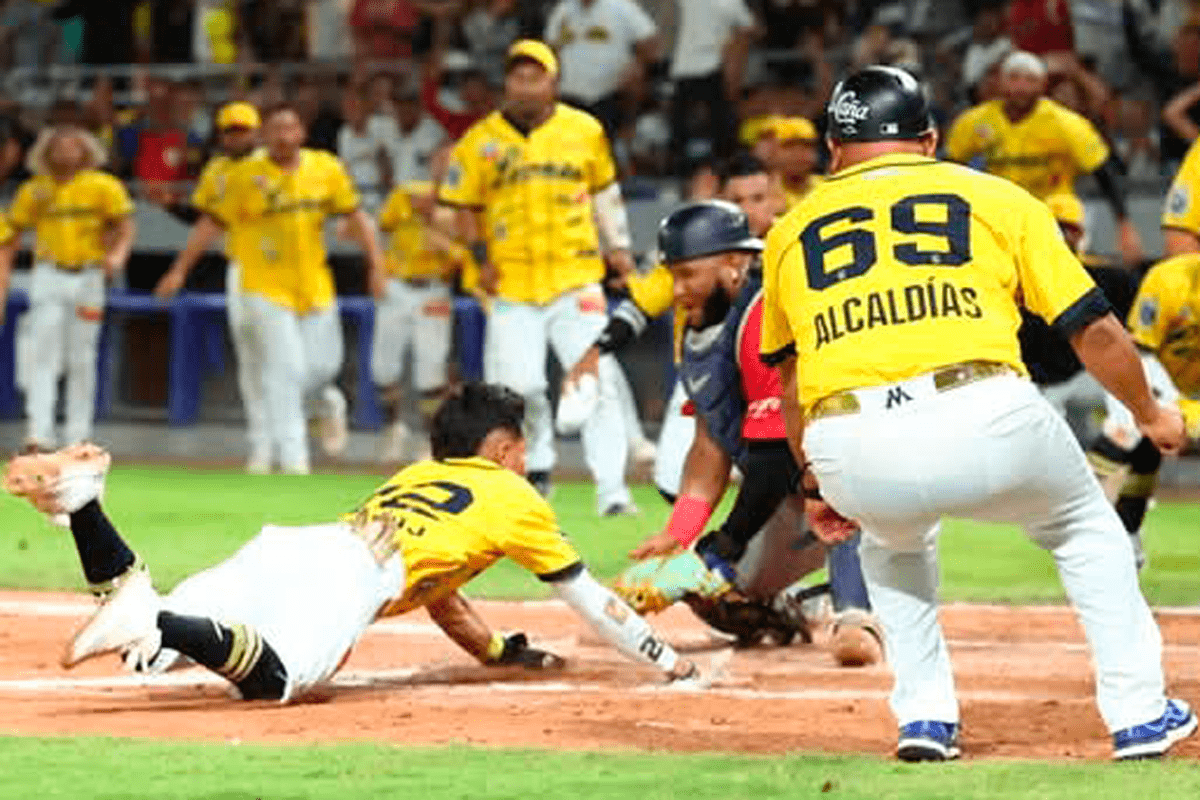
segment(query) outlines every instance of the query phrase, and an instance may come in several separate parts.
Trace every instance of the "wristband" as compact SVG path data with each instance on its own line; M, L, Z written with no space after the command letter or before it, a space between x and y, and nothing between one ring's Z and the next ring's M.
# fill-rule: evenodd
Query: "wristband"
M702 533L713 511L713 506L707 499L695 494L683 494L676 501L667 528L668 534L682 546L687 547Z
M506 644L506 637L502 634L498 632L494 632L487 646L485 654L484 663L492 664L497 662L503 654Z
M486 243L482 241L477 241L468 245L468 249L477 265L483 265L488 263L488 249Z

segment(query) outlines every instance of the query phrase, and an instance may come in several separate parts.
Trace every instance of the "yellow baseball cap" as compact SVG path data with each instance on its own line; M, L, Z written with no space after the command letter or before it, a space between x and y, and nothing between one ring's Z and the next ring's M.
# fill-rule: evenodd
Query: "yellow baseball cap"
M1061 193L1047 197L1045 201L1047 205L1051 210L1058 223L1071 225L1083 229L1085 217L1083 205L1076 195L1068 193Z
M558 61L552 49L542 41L531 39L523 39L515 42L507 52L507 64L511 65L514 60L522 58L529 59L539 64L552 76L557 77L559 73Z
M771 127L777 142L781 142L797 140L814 141L818 138L816 129L813 123L806 118L798 117L780 117L775 119Z
M233 102L222 107L217 116L216 125L217 129L236 128L258 129L261 124L260 115L254 106L245 102Z

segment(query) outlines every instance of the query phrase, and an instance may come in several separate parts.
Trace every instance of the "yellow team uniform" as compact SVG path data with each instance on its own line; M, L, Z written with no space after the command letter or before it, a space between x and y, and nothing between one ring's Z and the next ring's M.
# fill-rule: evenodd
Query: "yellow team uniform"
M1041 199L1057 193L1073 193L1075 178L1094 171L1108 159L1110 151L1100 134L1086 118L1047 98L1041 98L1028 116L1014 123L1005 115L1001 100L989 101L967 110L954 121L947 136L946 151L950 159L964 164L982 156L982 166L988 172L1011 180Z
M761 351L768 360L781 360L794 352L798 358L799 396L807 412L818 400L841 391L901 381L945 366L971 360L1000 362L1025 375L1016 333L1021 323L1018 302L1050 322L1069 320L1103 299L1090 277L1064 243L1049 208L1009 182L959 166L914 155L888 155L851 167L831 177L770 229L764 253L764 303Z
M1195 196L1200 187L1200 143L1192 143L1178 171L1166 196L1161 223L1162 227L1177 229L1200 235L1200 203Z
M202 171L192 195L191 202L197 209L218 219L229 187L231 174L244 159L236 159L220 153L209 160ZM240 263L241 256L248 244L246 233L248 227L240 223L227 226L225 233L225 247L228 258L235 263Z
M506 556L545 580L568 575L582 560L560 530L553 508L520 476L482 457L419 462L400 471L379 488L352 517L365 521L380 521L395 528L394 541L405 567L405 586L400 596L389 601L379 616L398 615L446 597Z
M499 112L494 112L470 128L453 150L447 175L438 192L443 203L479 210L490 259L499 273L498 297L514 302L544 305L567 291L601 281L604 271L593 214L592 195L615 181L615 170L603 129L593 116L559 103L548 120L525 137Z
M1188 253L1165 259L1154 266L1147 274L1141 285L1127 322L1135 342L1156 355L1182 395L1200 400L1200 254Z
M108 250L103 239L110 223L134 212L133 202L121 182L110 174L95 170L83 170L64 184L58 184L49 175L38 175L26 181L19 189L9 212L9 222L18 230L34 228L36 237L35 260L49 262L63 269L81 269L98 264Z
M391 192L379 214L379 229L389 236L386 254L386 264L389 275L402 280L415 281L433 279L448 280L455 271L474 268L473 260L468 250L460 244L448 242L451 246L450 252L434 247L429 232L429 225L414 209L411 198L414 191L429 189L429 184L419 185L412 184L396 188Z
M243 159L230 171L225 199L209 211L231 228L238 228L238 258L243 293L259 295L300 314L329 306L334 300L334 283L327 262L323 227L328 216L351 213L359 207L359 197L341 161L329 153L305 149L300 152L300 165L290 173L283 171L263 149Z

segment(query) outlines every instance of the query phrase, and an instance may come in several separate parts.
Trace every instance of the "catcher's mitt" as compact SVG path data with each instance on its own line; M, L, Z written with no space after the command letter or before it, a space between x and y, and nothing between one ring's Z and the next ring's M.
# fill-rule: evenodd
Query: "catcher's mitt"
M811 643L812 636L807 620L795 609L777 606L775 602L750 599L731 589L718 597L705 597L695 594L690 594L683 598L695 614L713 628L736 637L736 646L743 647L755 646L768 640L780 646L790 645L798 635L802 643Z
M688 551L673 556L657 557L644 560L631 565L613 583L613 591L640 614L660 612L691 594L707 597L716 597L729 590L730 586L723 577L709 569L694 552Z

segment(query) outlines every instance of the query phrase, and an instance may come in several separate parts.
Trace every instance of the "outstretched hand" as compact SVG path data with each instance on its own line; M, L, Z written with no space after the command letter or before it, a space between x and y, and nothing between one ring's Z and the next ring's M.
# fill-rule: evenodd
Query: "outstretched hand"
M648 538L629 553L629 557L634 560L642 560L658 556L674 555L684 549L682 545L670 535L669 531L665 530Z
M857 524L843 516L822 499L814 499L810 498L805 500L805 513L810 527L814 535L824 543L830 545L838 544L846 541L853 537L858 529Z

